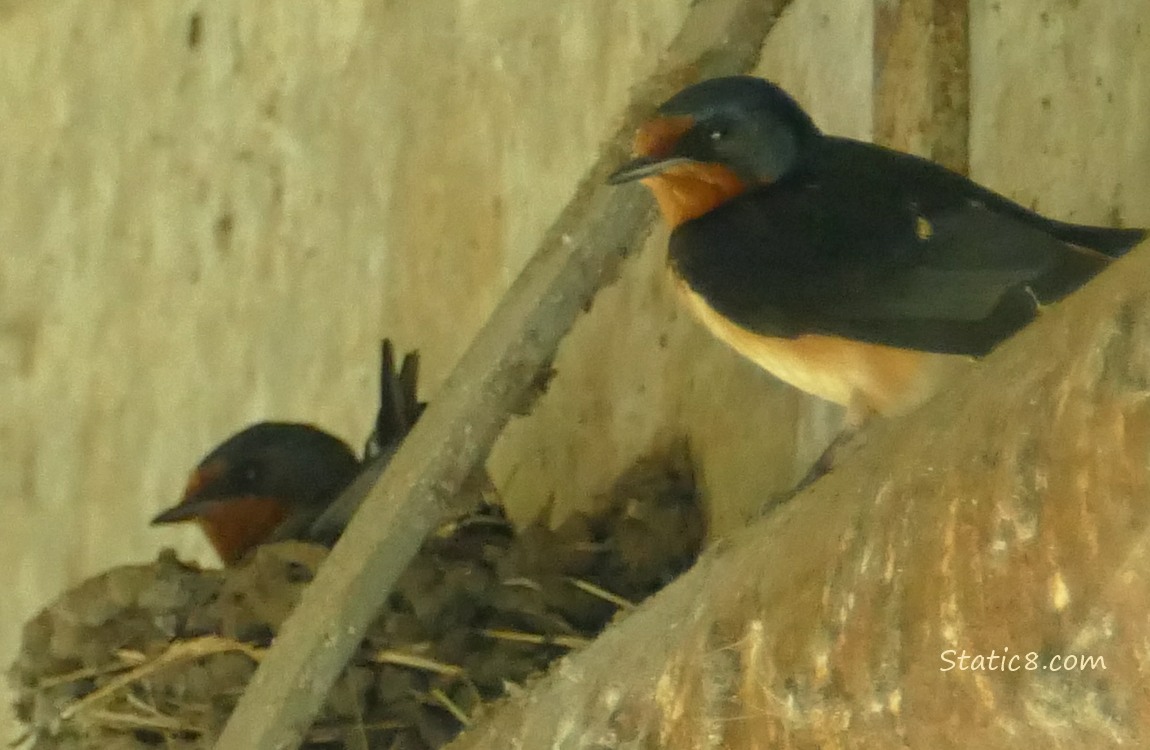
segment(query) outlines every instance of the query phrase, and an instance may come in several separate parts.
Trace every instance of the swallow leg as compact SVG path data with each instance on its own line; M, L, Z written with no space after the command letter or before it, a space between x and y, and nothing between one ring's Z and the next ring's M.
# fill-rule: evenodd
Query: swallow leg
M848 405L845 418L839 432L829 443L796 484L787 490L772 496L763 509L765 511L786 502L832 471L846 453L858 446L860 434L876 413L872 406L862 397L854 397Z
M806 473L792 489L791 494L797 494L830 472L835 466L839 457L844 451L848 445L852 443L859 433L860 427L847 424L827 446L819 457L815 460Z
M867 397L861 393L855 393L848 404L844 421L839 433L831 441L792 490L792 493L797 494L831 471L848 448L867 424L879 414Z

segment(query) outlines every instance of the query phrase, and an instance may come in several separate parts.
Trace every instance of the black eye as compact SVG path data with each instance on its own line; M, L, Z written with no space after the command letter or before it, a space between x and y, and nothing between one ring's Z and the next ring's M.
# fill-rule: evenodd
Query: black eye
M255 486L261 479L263 475L262 469L259 464L252 462L242 464L238 467L235 475L239 484L244 488L249 488Z
M712 128L709 133L709 139L713 142L717 142L721 140L726 137L727 133L726 129L722 128Z

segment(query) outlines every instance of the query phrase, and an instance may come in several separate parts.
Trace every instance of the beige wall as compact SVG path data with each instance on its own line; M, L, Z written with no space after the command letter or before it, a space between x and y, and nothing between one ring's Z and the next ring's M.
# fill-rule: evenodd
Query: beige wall
M0 590L7 594L0 626L0 662L11 659L19 623L63 587L113 564L148 558L162 544L210 559L196 535L147 529L146 519L177 496L186 472L204 450L249 421L268 417L313 421L358 444L372 419L377 339L386 334L422 351L430 396L561 207L627 98L629 83L649 71L685 12L687 1L598 0L564 3L427 0L420 2L244 3L8 2L0 2L0 496L7 519L0 532ZM785 486L832 428L836 412L795 394L722 349L673 307L662 285L658 231L646 250L596 302L560 350L558 379L532 416L511 423L492 460L497 480L521 517L554 492L561 509L581 501L649 445L688 432L700 459L717 530L728 528L767 494ZM991 185L1064 218L1150 223L1150 42L1150 4L1105 0L1029 0L1024 3L972 3L972 170ZM872 126L870 3L862 0L797 0L768 42L761 71L792 89L829 131L868 138ZM198 45L188 45L193 13L201 18Z

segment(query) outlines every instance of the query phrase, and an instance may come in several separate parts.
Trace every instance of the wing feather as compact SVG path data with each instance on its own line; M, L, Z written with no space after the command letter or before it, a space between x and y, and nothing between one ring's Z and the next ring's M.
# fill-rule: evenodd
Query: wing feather
M1076 239L1125 237L1136 242L1137 230L1112 230L1055 223L930 162L853 141L830 139L831 151L806 170L776 184L759 187L680 227L671 236L670 259L673 269L719 312L755 332L778 336L820 333L917 350L976 355L984 354L1033 319L1038 302L1049 303L1072 291L1105 267L1110 258L1062 241L1058 227L1075 229Z

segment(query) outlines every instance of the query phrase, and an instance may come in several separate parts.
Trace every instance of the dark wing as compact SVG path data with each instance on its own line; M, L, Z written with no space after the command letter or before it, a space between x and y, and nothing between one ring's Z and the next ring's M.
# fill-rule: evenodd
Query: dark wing
M931 161L876 145L847 139L824 136L811 161L810 175L829 175L831 180L851 184L861 184L884 193L900 195L902 200L913 202L923 211L930 213L944 211L963 200L981 204L993 213L1015 220L1065 243L1096 251L1111 257L1119 257L1147 237L1147 229L1105 227L1067 223L1048 218Z
M300 528L292 538L302 538L328 546L334 545L387 465L395 446L391 446L381 459L374 460L366 464L363 469L348 486L322 513L309 519L307 524Z
M827 138L805 169L776 184L758 188L674 230L669 258L676 272L719 312L745 327L766 335L783 336L818 333L925 351L982 355L1032 320L1038 303L1054 301L1082 284L1144 235L1141 231L1078 226L1051 221L930 162L856 141Z
M413 351L406 354L400 367L396 369L394 347L390 339L383 339L381 346L380 403L373 431L366 442L361 472L347 488L317 517L309 521L306 535L308 539L329 545L335 542L398 447L426 407L417 397L419 358L418 352Z

